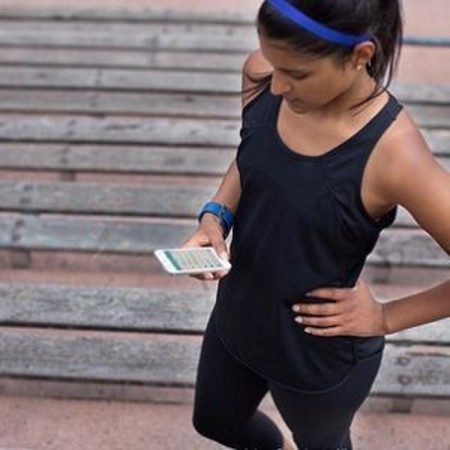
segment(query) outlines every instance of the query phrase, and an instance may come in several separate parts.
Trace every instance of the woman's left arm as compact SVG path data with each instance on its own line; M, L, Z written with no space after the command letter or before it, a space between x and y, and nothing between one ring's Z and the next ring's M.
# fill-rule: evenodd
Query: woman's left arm
M326 288L314 290L310 295L335 301L324 304L313 304L299 303L300 308L293 310L300 313L296 320L306 326L306 330L316 335L326 336L343 335L365 336L389 334L409 328L428 323L450 316L450 277L446 282L424 291L382 304L376 301L365 283L359 281L353 289ZM383 143L383 156L376 172L379 176L378 185L382 187L380 191L387 204L401 205L409 211L421 227L430 234L441 247L450 255L450 174L436 160L418 131L405 112L401 120L406 122Z

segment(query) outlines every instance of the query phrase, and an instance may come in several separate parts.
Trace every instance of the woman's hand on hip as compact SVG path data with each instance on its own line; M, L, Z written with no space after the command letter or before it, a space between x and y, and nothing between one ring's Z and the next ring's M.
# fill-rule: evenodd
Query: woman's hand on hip
M305 327L305 331L313 335L322 336L337 336L341 335L367 337L384 335L385 333L383 305L375 300L368 286L359 280L354 288L321 288L312 291L306 295L331 301L320 304L313 304L306 301L300 301L291 307L297 314L295 320Z
M219 218L212 214L205 213L198 227L192 236L183 244L182 248L212 246L221 259L229 260L229 254L227 246L223 236L223 230ZM217 272L205 273L191 276L197 279L205 281L212 281L221 279L228 274L228 271L219 271Z

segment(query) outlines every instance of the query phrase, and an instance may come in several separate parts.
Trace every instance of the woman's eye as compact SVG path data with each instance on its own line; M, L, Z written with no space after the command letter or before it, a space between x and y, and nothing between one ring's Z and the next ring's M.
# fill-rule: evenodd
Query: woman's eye
M298 75L292 75L292 78L296 80L303 80L309 76L306 74L300 74Z

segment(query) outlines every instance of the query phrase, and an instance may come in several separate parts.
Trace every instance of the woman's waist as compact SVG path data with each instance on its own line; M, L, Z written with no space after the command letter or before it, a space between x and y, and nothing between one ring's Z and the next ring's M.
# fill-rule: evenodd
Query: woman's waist
M305 341L311 341L311 336L304 331L305 326L295 321L296 314L292 309L292 305L299 302L312 303L327 302L327 300L311 297L305 297L302 293L287 295L280 291L276 291L260 285L256 288L230 283L229 275L220 280L217 292L216 305L217 313L222 323L226 323L230 333L242 335L249 334L261 338L265 336L268 340L275 339L277 334L294 334L298 340L303 337ZM366 337L346 335L322 337L318 340L326 339L330 341L350 343L359 348L362 354L371 353L384 346L384 336L370 336ZM304 292L308 292L308 288L304 285L299 288Z
M318 303L327 303L324 299L313 297L306 297L307 293L315 289L327 287L353 287L344 285L345 283L336 267L329 267L324 271L311 266L301 268L265 267L261 265L252 267L242 266L231 262L232 268L226 277L219 282L219 292L231 298L238 297L244 302L251 304L255 302L266 305L277 305L281 308L290 308L297 302Z

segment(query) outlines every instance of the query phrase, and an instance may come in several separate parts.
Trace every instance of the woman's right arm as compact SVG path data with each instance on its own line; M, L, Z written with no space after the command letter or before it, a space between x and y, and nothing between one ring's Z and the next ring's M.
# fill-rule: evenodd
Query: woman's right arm
M219 218L211 213L205 213L193 235L186 241L183 247L212 246L221 258L229 260L228 249L223 235L224 231ZM235 159L228 169L221 183L217 192L211 201L219 203L228 207L235 214L241 194L240 177ZM193 276L196 278L212 280L222 278L227 272L218 272L214 274L205 274Z
M223 230L218 217L210 213L205 213L199 225L191 237L184 243L183 247L206 246L212 246L223 259L229 259L229 252L223 234ZM220 184L218 191L211 200L226 206L235 214L241 194L240 176L237 165L236 160L233 160ZM258 49L249 55L244 64L242 72L242 91L245 92L252 88L255 84L249 78L248 74L257 75L271 70L270 68ZM225 276L228 272L218 272L211 274L194 275L193 277L204 280L216 280ZM242 96L242 108L253 98L245 95Z

